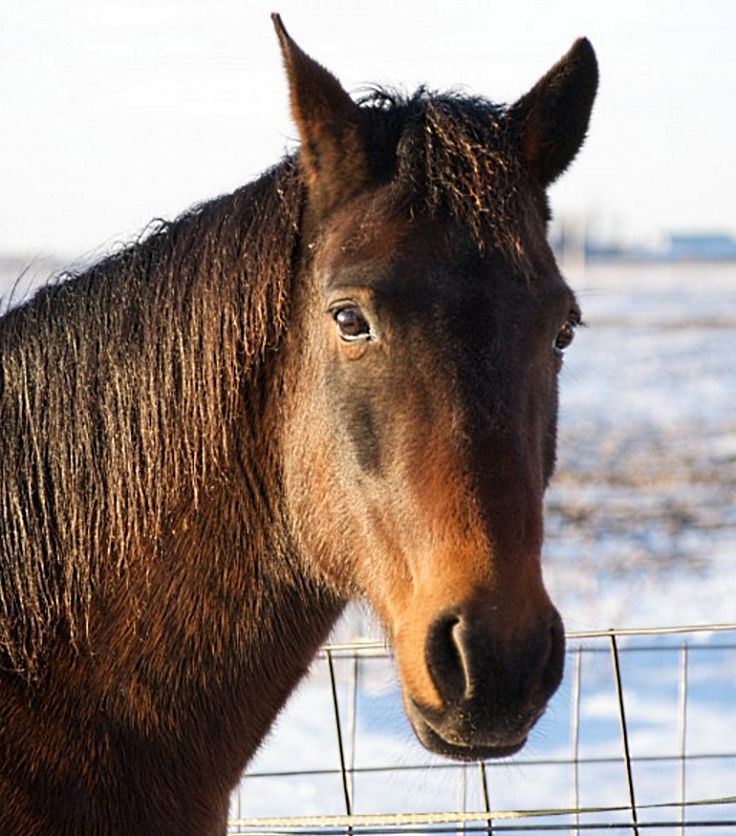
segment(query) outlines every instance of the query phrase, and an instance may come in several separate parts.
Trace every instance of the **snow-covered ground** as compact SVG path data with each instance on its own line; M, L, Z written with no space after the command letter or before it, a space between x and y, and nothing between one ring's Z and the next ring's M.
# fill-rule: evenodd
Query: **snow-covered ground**
M562 379L558 472L548 496L546 564L548 583L569 628L736 621L736 265L606 266L589 270L579 294L588 328L582 329L569 353Z

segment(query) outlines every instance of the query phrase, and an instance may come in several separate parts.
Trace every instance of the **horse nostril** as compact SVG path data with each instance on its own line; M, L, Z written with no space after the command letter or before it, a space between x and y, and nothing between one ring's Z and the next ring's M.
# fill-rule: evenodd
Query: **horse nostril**
M549 699L559 686L563 675L565 639L561 620L556 611L523 637L504 641L495 636L491 624L481 619L471 620L462 609L453 609L442 613L429 627L425 648L427 668L446 709L475 712L487 717L500 710L505 701L532 707Z
M545 608L533 626L521 625L514 631L499 629L496 608L459 606L447 610L432 622L426 634L425 663L442 705L437 707L414 701L419 728L440 738L447 745L469 748L483 746L496 753L515 751L525 742L531 728L541 715L549 699L560 684L564 661L564 632L557 610Z
M467 671L467 662L463 645L461 616L456 613L446 613L435 620L429 629L426 646L426 659L428 668L441 697L448 702L455 702L466 696L469 685Z

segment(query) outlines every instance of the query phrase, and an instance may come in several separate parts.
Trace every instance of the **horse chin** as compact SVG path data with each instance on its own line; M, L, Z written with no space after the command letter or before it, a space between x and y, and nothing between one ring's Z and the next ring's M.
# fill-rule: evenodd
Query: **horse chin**
M462 762L493 759L500 759L512 756L521 750L527 742L528 737L526 733L517 740L500 740L492 744L480 741L470 740L449 740L445 738L415 709L408 709L407 714L415 734L422 745L430 752Z

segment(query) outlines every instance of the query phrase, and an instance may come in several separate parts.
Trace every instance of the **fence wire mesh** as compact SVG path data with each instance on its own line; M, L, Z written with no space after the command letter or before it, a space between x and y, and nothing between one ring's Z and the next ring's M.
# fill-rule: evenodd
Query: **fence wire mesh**
M566 679L526 748L511 759L468 764L449 762L428 754L416 743L404 717L391 655L384 643L362 641L323 647L307 684L301 688L233 798L228 833L239 836L272 833L294 834L493 833L586 833L608 831L628 833L717 834L736 833L736 624L581 632L568 634Z

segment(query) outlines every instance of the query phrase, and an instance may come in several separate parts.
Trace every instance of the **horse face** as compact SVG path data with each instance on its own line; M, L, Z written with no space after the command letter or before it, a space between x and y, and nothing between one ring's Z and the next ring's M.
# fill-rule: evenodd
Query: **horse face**
M543 492L554 465L557 404L556 379L561 363L561 350L580 314L571 293L553 268L533 284L520 281L498 257L481 257L460 230L439 230L435 225L397 224L357 250L349 243L355 216L346 210L322 242L315 256L306 331L311 335L293 383L302 394L288 434L287 486L305 552L339 590L367 598L386 626L396 650L408 714L421 741L434 751L462 758L508 754L520 747L561 678L564 642L560 618L544 590L540 562Z
M329 73L306 57L277 24L291 85L292 108L303 139L301 163L309 193L303 266L285 353L285 384L292 392L283 427L284 487L294 538L308 565L346 596L364 596L379 614L396 650L407 713L420 740L432 751L462 759L508 755L520 748L561 679L565 642L560 618L545 591L540 564L543 492L554 468L557 410L557 378L563 353L581 317L573 296L558 273L544 236L543 188L562 171L577 150L585 132L592 93L577 108L568 91L578 72L596 69L589 46L579 45L505 116L505 129L516 130L518 153L527 171L514 186L526 193L523 225L514 232L535 273L531 279L501 247L481 247L463 224L439 213L420 215L394 207L389 175L376 176L376 166L392 154L374 146L380 130L348 97ZM564 114L572 133L558 141L549 133Z

